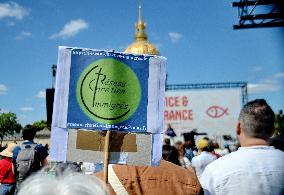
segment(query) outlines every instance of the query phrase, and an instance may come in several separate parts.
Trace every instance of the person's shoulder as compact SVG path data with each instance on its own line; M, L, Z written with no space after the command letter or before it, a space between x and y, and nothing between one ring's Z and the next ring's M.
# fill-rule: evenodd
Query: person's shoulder
M48 150L41 144L36 144L35 149L37 155L41 160L45 159L48 155Z
M162 160L160 164L160 166L142 166L120 165L114 165L113 168L114 170L117 174L120 179L125 178L129 179L133 177L138 177L142 179L145 179L154 178L157 180L161 179L161 180L166 178L170 180L184 180L184 182L188 182L189 184L194 182L195 183L194 179L198 180L197 179L196 175L193 169L191 168L186 169L167 161L163 160Z
M41 144L35 143L33 144L36 144L36 148L43 148L45 147Z
M195 159L196 161L196 159L200 159L204 158L204 154L205 156L204 152L200 152L202 153L198 154L191 159Z
M161 159L160 166L154 167L151 168L150 166L147 168L152 169L154 170L152 171L154 171L158 170L164 172L164 170L167 170L168 171L167 174L174 174L178 173L182 174L186 172L188 172L185 174L195 174L193 170L191 169L185 169L180 166L179 166L168 161L162 160ZM185 157L184 159L185 159L189 160Z
M21 146L20 145L16 145L13 150L14 151L20 150L21 148Z
M36 144L35 149L35 150L40 151L46 151L47 149L41 144L35 143L33 144Z
M212 171L222 171L222 172L226 170L227 169L231 169L231 168L235 162L239 160L239 152L237 151L231 153L221 157L215 160L211 163L208 165L207 165L206 169L210 169Z
M170 194L183 194L180 192L185 192L185 190L194 190L197 194L201 191L201 187L193 168L186 169L176 165L167 161L162 160L159 166L144 166L122 165L112 165L111 167L116 175L122 183L127 190L129 190L133 193L141 190L144 192L153 192L149 194L163 194L160 192L165 192L165 190ZM95 174L101 179L103 175L103 171ZM151 189L148 187L151 186ZM139 178L139 180L136 179Z
M200 155L196 155L198 156L194 156L191 161L192 163L193 164L194 164L199 161L200 157Z
M0 160L0 170L3 169L4 170L7 165L7 160L4 158Z
M209 158L216 159L216 156L210 152L202 152L202 157L208 159Z
M284 151L282 151L278 149L272 148L269 152L268 154L268 152L263 155L263 158L267 158L272 159L270 160L274 162L272 163L280 164L284 164Z
M280 155L284 156L284 151L277 149L273 147L272 151L277 154Z
M21 147L22 146L19 145L15 146L15 147L12 152L13 154L14 155L18 153L21 149Z

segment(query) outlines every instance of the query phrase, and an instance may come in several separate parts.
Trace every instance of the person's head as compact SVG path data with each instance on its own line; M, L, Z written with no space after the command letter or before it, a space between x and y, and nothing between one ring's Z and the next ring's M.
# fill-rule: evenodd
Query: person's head
M209 151L209 144L208 140L204 139L200 139L197 143L197 147L199 152L205 151Z
M219 142L213 141L213 145L214 149L219 149L220 147L218 143Z
M165 160L180 166L179 158L179 154L177 149L173 146L169 145L163 145L162 152L162 158Z
M23 128L22 132L22 136L24 140L33 140L36 134L36 130L35 127L34 129L32 125L27 125Z
M171 145L170 139L168 138L164 138L164 145Z
M41 171L27 178L21 185L19 190L18 195L58 195L56 194L65 195L89 195L100 194L104 195L109 194L103 182L98 179L94 176L90 176L82 174L71 172L67 172L57 177Z
M1 152L0 153L1 156L6 157L7 157L11 158L13 155L13 151L15 147L17 144L13 143L9 143L6 149L5 149Z
M193 148L193 144L191 140L187 140L189 141L185 141L184 146L184 147L188 149L192 149Z
M239 116L239 122L237 128L237 134L239 138L241 133L242 133L244 137L251 138L256 138L268 141L271 136L273 135L274 131L274 120L275 116L273 111L264 99L257 99L255 100L247 103L242 109Z
M209 140L211 139L207 140L208 142L208 152L213 152L215 148L213 140Z
M183 142L179 141L177 141L174 145L174 147L178 150L179 156L184 156L185 150L184 151L184 146Z
M49 144L47 142L44 146L45 149L48 150L49 150Z
M66 162L61 162L57 164L54 168L56 176L61 176L65 174L66 172L81 173L82 171L80 166L75 162L68 161Z

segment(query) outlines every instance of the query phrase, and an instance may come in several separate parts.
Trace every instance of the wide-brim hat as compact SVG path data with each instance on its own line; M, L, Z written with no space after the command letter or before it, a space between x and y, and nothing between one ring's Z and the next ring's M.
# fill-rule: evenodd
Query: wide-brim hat
M13 150L17 144L13 143L9 143L6 149L5 149L1 152L0 153L1 156L10 157L14 156L13 155Z

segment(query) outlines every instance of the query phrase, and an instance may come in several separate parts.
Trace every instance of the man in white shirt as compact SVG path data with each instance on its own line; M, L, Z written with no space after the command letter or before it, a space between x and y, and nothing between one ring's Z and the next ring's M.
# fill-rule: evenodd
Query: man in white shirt
M207 151L209 150L209 144L207 140L203 139L202 139L198 141L197 146L199 155L196 156L192 158L192 165L194 168L196 172L197 177L200 178L200 177L206 166L215 160L216 160L217 157L211 153Z
M200 179L200 182L204 190L205 194L230 194L246 195L255 194L259 195L270 194L279 195L284 194L284 152L283 152L268 145L269 138L273 135L274 129L274 113L264 99L257 99L246 104L241 111L239 116L239 120L237 124L236 132L241 146L238 150L218 159L206 167Z

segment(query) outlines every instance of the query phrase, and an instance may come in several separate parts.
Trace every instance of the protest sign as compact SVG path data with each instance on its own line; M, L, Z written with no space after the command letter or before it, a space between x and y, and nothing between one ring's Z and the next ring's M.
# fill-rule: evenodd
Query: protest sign
M109 151L110 153L109 163L130 164L141 165L151 165L152 139L152 134L137 134L117 132L118 133L112 133ZM92 131L69 129L68 140L67 161L80 161L98 163L103 163L105 134L102 134L107 131Z
M62 148L62 143L67 145L69 141L68 132L70 133L72 129L82 129L94 131L108 130L144 134L154 134L145 139L150 141L152 147L148 147L148 153L151 157L150 164L156 164L162 153L155 150L162 144L160 134L163 130L163 118L165 87L165 74L166 76L165 63L166 59L163 57L147 55L136 55L89 49L79 48L59 47L59 51L56 80L52 127L51 140L52 149L51 154L52 159L57 160L67 160L68 147L63 147L65 151L60 151ZM130 153L140 152L139 145L137 145L136 151L124 151ZM135 139L137 143L138 135Z

